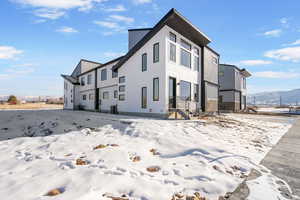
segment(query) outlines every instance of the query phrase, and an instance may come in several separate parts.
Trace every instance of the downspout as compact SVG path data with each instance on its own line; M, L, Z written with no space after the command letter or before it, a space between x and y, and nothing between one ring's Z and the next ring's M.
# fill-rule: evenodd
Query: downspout
M95 90L94 95L95 93L94 98L94 108L96 112L97 110L98 104L98 100L99 96L98 98L97 87L97 81L98 83L97 78L97 69L95 69Z
M202 112L205 112L205 88L204 73L204 58L205 60L204 55L204 47L205 46L201 47L201 104Z
M219 100L220 94L220 83L219 78L220 78L219 74L220 70L220 66L219 62L220 64L219 60L220 62L220 57L218 57L218 96L217 97L218 109L217 113L220 114L220 104Z

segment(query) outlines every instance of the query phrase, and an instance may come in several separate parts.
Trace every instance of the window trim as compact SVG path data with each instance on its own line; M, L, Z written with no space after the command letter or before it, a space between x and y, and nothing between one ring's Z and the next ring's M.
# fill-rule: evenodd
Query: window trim
M108 91L104 91L102 94L102 99L104 100L108 100L109 98L109 92ZM108 95L107 98L104 98L105 95L103 94L107 94Z
M112 78L117 78L118 76L118 71L111 70L112 72Z
M87 77L87 85L93 84L92 83L92 74L88 74Z
M157 77L155 78L153 78L153 101L159 101L159 95L160 97L159 93L159 78ZM158 87L157 85L158 89L157 87L158 93L158 95L156 99L155 97L155 80L157 80L158 82Z
M120 84L125 83L126 79L125 80L125 76L120 76L122 77L119 77L119 82ZM122 82L120 81L123 77L124 78L124 82Z
M120 85L119 88L120 89L117 91L121 92L126 92L125 91L125 85ZM124 88L124 90L122 91L121 90L121 88Z
M100 76L101 81L103 81L107 80L107 69L105 69L107 68L103 69L99 72L101 73ZM105 71L105 75L106 73L105 78L106 79L103 79L102 74L103 71Z
M172 42L176 43L177 41L177 35L172 32L169 32L169 40ZM174 36L175 40L174 42L171 38L171 35L175 36L175 38Z
M176 53L177 55L177 47L175 43L171 42L169 42L169 60L172 62L176 63L177 58ZM175 51L174 60L172 60L171 55L171 48L172 44L175 48Z
M125 101L125 94L119 94L119 96L118 100L121 101ZM124 96L124 99L119 98L122 96Z
M158 42L154 44L153 45L153 63L155 63L159 62L159 42ZM155 52L155 48L157 45L158 51L157 59L156 61Z
M117 99L118 97L118 90L114 90L114 99Z
M147 87L142 87L141 90L141 108L143 109L147 109L147 91ZM146 89L145 92L146 90L146 101L144 106L143 102L143 89Z
M143 53L142 56L142 72L147 71L147 53ZM144 59L144 55L145 57L145 67L144 65L144 61L143 63Z
M189 55L189 66L187 66L183 64L182 63L182 54L180 51L180 65L181 65L190 69L192 68L192 55L191 51L189 51L186 49L181 47L180 49L181 51L185 51L185 52L189 53L190 57Z
M192 90L191 92L192 88L192 83L188 81L182 80L180 80L180 89L179 87L180 91L180 99L185 100L183 101L191 101L192 99ZM181 88L181 82L184 82L189 83L189 93L190 95L188 100L187 99L183 99Z

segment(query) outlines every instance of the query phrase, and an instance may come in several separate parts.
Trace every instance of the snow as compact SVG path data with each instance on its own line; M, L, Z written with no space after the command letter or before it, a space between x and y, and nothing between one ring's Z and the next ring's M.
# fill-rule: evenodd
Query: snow
M252 168L260 169L259 163L271 148L291 126L291 118L235 114L227 114L218 118L208 117L198 120L185 121L152 119L78 111L0 111L0 118L0 190L0 196L8 200L22 199L27 200L63 199L67 200L82 199L112 199L108 196L120 197L125 194L131 200L150 200L170 199L176 193L191 195L196 192L210 199L217 199L221 195L234 190ZM58 187L63 193L53 197L45 196L49 191ZM148 167L158 167L159 171L155 172L146 171ZM85 161L87 165L76 165L77 158ZM133 162L135 157L139 157L140 161ZM26 135L35 137L21 137ZM158 152L153 154L152 149ZM95 149L99 144L101 148Z

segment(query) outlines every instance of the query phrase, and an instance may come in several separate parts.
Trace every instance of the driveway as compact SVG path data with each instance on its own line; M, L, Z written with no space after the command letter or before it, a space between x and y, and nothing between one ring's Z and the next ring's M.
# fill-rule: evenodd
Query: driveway
M290 186L292 190L295 195L300 196L300 117L297 120L285 135L281 139L278 143L267 155L263 160L261 164L270 169L274 175L286 181Z

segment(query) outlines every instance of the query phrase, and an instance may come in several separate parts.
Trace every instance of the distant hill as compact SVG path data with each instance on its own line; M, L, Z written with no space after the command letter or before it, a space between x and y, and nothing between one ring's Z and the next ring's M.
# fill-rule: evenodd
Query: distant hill
M281 104L280 103L280 97L283 105L284 104L295 105L297 101L299 106L300 104L300 89L293 89L295 90L285 91L265 92L248 95L248 102L249 104L253 104L255 98L255 104L277 105Z

